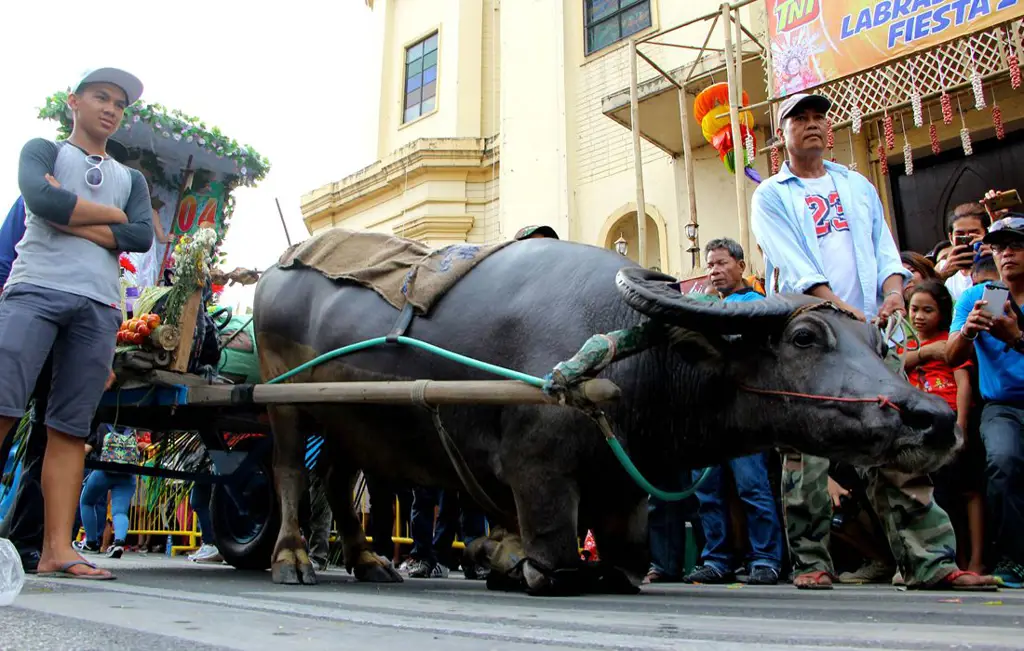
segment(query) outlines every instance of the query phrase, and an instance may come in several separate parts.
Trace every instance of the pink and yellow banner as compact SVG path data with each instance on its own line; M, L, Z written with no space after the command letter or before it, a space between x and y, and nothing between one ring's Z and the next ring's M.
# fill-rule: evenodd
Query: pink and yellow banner
M894 59L1024 16L1024 0L766 0L774 71L775 97L782 97L869 69Z

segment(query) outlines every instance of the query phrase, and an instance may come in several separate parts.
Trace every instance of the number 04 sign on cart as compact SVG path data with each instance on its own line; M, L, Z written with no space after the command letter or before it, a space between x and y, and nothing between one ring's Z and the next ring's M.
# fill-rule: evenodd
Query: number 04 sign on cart
M207 187L198 192L190 190L184 194L178 207L173 226L174 233L178 235L192 234L205 225L213 226L219 234L223 232L223 215L222 204L224 197L223 187L221 183L213 182Z

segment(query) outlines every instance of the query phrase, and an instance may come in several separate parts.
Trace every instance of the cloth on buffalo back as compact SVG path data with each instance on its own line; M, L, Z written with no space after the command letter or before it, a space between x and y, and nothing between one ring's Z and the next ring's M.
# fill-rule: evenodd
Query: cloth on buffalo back
M420 242L396 236L334 228L290 247L279 259L279 267L286 268L301 265L315 270L333 280L348 280L372 289L399 311L409 302L420 315L427 314L435 303L460 279L486 257L512 242L503 242L489 245L455 244L435 250Z

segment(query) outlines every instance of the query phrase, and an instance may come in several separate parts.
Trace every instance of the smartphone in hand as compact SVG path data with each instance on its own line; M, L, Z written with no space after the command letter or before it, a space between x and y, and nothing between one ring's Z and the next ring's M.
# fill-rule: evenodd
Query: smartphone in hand
M981 299L987 303L982 308L993 316L997 317L1005 315L1005 304L1008 299L1009 291L1007 286L998 282L990 282L985 288Z

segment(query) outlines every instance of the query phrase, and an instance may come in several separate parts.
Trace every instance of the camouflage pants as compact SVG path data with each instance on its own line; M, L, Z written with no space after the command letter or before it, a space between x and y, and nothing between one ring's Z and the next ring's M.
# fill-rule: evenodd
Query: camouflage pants
M867 497L883 526L893 555L908 586L930 585L939 581L957 568L955 534L948 515L933 500L933 487L929 477L908 475L893 470L873 468L858 470L867 483ZM828 548L832 514L832 505L827 486L829 463L828 459L788 452L783 455L782 492L785 523L795 575L816 571L835 573Z

